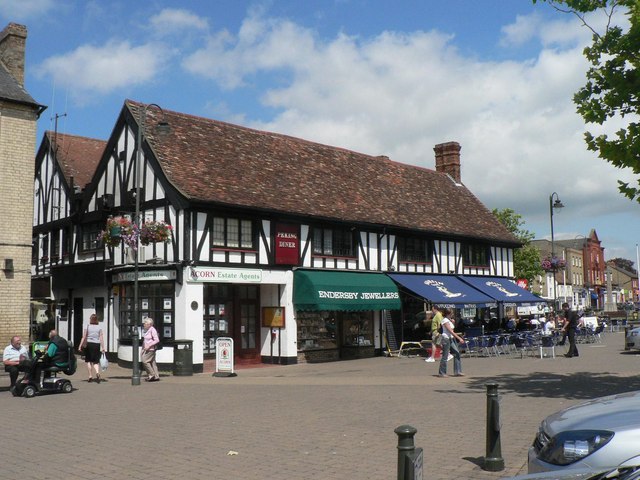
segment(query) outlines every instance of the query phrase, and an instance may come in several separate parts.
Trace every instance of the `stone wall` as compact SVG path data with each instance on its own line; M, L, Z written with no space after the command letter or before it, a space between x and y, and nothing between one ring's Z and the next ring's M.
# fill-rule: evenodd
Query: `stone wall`
M32 241L34 165L37 115L32 107L23 107L16 103L0 102L0 216L2 223L0 230L0 344L6 345L13 334L21 335L24 339L29 339L31 267L31 245ZM5 259L11 259L13 263L13 271L5 271Z

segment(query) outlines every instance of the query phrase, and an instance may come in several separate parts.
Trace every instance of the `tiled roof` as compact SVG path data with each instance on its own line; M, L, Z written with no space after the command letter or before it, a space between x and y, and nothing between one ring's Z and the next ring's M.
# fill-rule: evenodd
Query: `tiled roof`
M71 177L73 177L74 184L84 189L87 184L91 181L106 146L106 141L95 139L47 131L46 134L51 143L56 143L57 159L65 177L67 184L71 185Z
M7 70L5 67L0 64L0 99L4 99L10 101L41 107L26 91L18 82Z
M188 200L266 210L314 218L419 230L429 234L478 238L515 245L518 241L466 187L455 184L447 175L431 170L392 161L385 157L376 157L279 134L256 130L213 120L165 110L163 118L158 108L146 108L145 135L153 149L167 178ZM168 121L171 131L165 134L156 134L151 126L162 120ZM136 118L144 104L127 100L125 104Z

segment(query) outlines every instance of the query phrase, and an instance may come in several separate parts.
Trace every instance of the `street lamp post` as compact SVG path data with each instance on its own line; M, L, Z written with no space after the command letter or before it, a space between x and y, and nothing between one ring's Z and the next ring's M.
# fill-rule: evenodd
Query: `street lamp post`
M131 385L140 385L141 374L140 370L139 353L139 346L140 338L139 329L141 325L140 318L139 291L139 250L140 244L138 235L136 247L134 251L134 324L132 335L132 372ZM142 174L142 142L147 112L150 107L156 107L161 113L164 119L164 112L160 106L154 103L145 105L141 113L138 128L136 142L136 162L135 185L135 210L134 223L138 228L138 233L141 222L140 219L140 185ZM168 123L162 121L157 123L158 130L166 131L168 128Z
M555 256L554 243L554 224L553 220L554 210L555 209L563 208L564 206L560 200L558 194L554 191L549 198L550 219L551 233L551 256L552 260ZM555 274L555 270L553 270L553 280L554 302L554 310L557 310L557 288ZM555 202L553 201L555 196Z

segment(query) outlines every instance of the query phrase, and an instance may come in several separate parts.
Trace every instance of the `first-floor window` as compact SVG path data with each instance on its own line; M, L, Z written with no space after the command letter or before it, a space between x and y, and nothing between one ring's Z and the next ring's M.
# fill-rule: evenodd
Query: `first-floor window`
M159 337L163 341L174 340L175 331L175 295L173 282L140 282L138 290L139 319L135 319L134 296L134 284L127 284L120 287L119 307L119 331L121 340L131 340L133 331L137 327L142 327L144 318L152 318Z
M234 218L214 217L213 222L213 230L212 234L214 247L254 249L253 240L253 222L249 220L245 220Z
M81 246L83 251L90 250L95 250L101 248L101 242L98 241L98 236L104 227L104 225L100 223L92 223L88 224L82 225Z
M489 256L488 247L484 245L478 244L462 244L462 255L463 261L466 266L489 266Z
M399 261L404 262L431 263L433 262L433 257L434 251L433 242L434 241L420 238L412 238L398 237L398 255Z
M339 229L315 228L313 232L313 253L317 255L322 255L348 257L355 257L355 245L353 233L350 229Z

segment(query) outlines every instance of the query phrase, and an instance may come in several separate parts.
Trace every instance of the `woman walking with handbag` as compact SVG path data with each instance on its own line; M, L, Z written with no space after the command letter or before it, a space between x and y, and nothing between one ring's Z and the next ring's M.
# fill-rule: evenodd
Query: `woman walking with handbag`
M148 376L145 380L149 382L155 382L160 380L156 360L156 347L159 343L159 338L155 328L153 319L146 317L143 322L143 339L141 357L142 364Z
M453 309L445 309L443 313L441 343L442 341L442 355L439 368L439 377L447 377L447 359L450 351L452 353L454 361L454 376L465 376L462 372L461 356L456 342L463 342L463 339L454 331L453 316Z
M100 374L100 357L105 351L103 333L96 314L90 315L90 321L83 333L83 336L78 349L81 351L86 347L84 354L85 360L89 375L88 383L95 381L99 384L102 380ZM94 378L95 371L95 380Z

